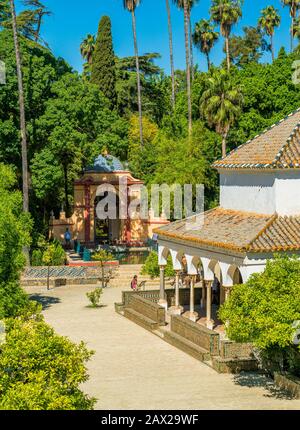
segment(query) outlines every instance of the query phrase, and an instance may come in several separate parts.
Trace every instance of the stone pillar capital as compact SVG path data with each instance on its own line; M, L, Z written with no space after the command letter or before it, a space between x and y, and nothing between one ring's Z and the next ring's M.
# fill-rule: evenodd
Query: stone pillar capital
M225 301L229 298L232 288L232 286L223 286L223 287L225 291Z

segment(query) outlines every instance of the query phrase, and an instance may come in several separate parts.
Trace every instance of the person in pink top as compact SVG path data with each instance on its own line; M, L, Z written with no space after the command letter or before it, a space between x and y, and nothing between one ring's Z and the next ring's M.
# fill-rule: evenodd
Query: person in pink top
M132 280L131 283L131 289L135 291L137 290L137 284L138 282L137 275L135 275Z

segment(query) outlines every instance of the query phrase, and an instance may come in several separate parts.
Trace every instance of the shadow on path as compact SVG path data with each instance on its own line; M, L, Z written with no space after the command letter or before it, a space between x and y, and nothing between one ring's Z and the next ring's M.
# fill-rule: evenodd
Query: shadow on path
M30 299L38 302L38 303L42 305L42 309L45 310L52 306L53 305L61 302L61 300L59 298L55 297L51 297L40 294L31 294L30 297Z
M265 375L257 373L251 372L243 373L234 375L234 383L241 386L245 386L250 388L253 387L261 387L265 389L268 393L263 395L266 397L275 397L278 399L291 400L294 398L288 392L284 390L277 387L274 383L274 381Z

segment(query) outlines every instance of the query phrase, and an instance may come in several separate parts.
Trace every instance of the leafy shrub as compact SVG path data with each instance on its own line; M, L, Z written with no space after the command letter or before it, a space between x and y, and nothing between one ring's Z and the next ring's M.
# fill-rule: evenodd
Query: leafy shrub
M275 260L269 260L263 273L252 275L246 284L235 286L229 299L221 308L219 314L222 320L230 322L227 333L231 339L240 342L252 342L259 350L259 357L262 363L271 373L275 370L288 370L300 376L300 347L293 344L292 340L295 330L292 324L300 319L300 260L296 257L291 258L275 256Z
M101 297L103 293L103 289L101 288L96 288L94 291L86 293L86 295L90 301L92 307L99 307L100 305Z
M64 265L65 263L66 255L64 250L60 242L56 240L49 243L45 241L40 243L40 248L33 250L31 260L32 266L44 266L42 265L57 266Z
M142 275L149 275L152 279L160 276L160 269L158 263L158 254L154 251L152 251L147 258L144 265L143 266L141 272ZM165 276L170 277L174 276L175 274L173 267L171 256L169 256L167 260L167 264L165 270Z
M43 264L43 251L40 249L36 249L32 251L31 264L33 266L42 266Z
M66 338L55 334L54 330L42 320L20 318L7 320L6 342L1 346L0 363L0 383L1 387L0 398L0 409L33 410L92 409L95 400L87 396L79 389L80 385L88 379L85 363L90 358L92 354L83 343L76 345Z
M47 265L53 266L57 266L64 265L65 263L66 255L64 250L61 244L57 241L53 241L53 242L49 244L43 254L43 263Z

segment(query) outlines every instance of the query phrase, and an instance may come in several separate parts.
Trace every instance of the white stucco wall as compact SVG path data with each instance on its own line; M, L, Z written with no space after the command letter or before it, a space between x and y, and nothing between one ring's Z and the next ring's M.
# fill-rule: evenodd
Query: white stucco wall
M300 214L300 171L256 171L254 170L250 172L232 171L222 171L220 174L220 206L226 209L255 212L265 214L272 214L276 212L280 215L293 215Z
M300 214L300 172L295 172L282 172L276 179L275 189L276 205L276 210L278 214L283 215L293 215Z

